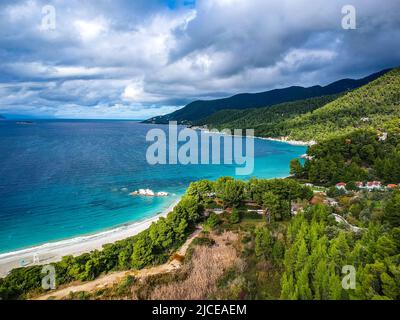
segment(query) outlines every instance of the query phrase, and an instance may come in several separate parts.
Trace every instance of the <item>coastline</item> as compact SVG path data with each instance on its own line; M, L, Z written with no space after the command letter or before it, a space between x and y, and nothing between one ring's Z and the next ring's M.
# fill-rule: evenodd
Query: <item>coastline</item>
M161 217L165 217L181 199L178 198L166 209L161 213L143 220L96 232L96 233L78 236L72 238L50 242L35 246L4 253L0 253L0 278L6 276L11 269L21 267L20 263L23 259L24 263L23 267L27 267L35 265L43 265L54 262L60 261L63 256L71 255L75 256L95 250L101 250L103 245L111 243L131 237L147 229L150 225ZM267 138L254 136L255 139L269 140L299 146L311 145L309 142L285 140L282 138ZM223 132L215 132L202 128L193 128L196 130L200 130L215 134L227 135ZM34 255L39 257L39 263L33 263Z
M280 142L285 143L292 145L299 146L311 146L316 144L316 140L315 142L314 140L308 141L290 140L285 137L276 138L268 137L257 137L257 138L265 140Z
M272 141L284 143L296 146L311 146L316 144L317 142L313 140L309 141L293 140L287 138L289 137L281 137L277 138L267 137L254 136L254 138L259 139ZM212 133L217 134L226 135L227 133L221 131L215 132L211 130L205 128L194 126L191 127L187 126L185 126L194 130L202 131L208 133ZM231 134L228 135L236 137L235 136L237 135ZM243 136L238 136L241 137Z
M71 255L75 256L95 250L101 250L103 245L111 243L131 237L149 228L152 223L157 221L160 217L166 217L169 212L177 205L181 198L179 197L161 213L147 219L89 235L85 235L59 241L46 243L41 245L14 251L0 254L0 278L6 276L12 269L20 267L20 261L23 260L25 261L24 267L48 264L54 262L60 261L63 256ZM34 255L39 258L39 263L33 263Z

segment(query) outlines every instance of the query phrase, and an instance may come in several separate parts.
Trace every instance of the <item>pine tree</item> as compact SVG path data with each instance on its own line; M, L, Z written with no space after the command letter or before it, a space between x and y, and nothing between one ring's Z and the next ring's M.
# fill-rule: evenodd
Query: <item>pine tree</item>
M275 220L281 220L282 216L281 207L281 201L278 196L273 193L269 191L263 194L263 198L262 199L264 208L269 210L269 211L274 219Z
M387 272L383 272L380 277L382 284L382 290L385 296L386 296L391 299L396 300L400 299L400 266L398 265L391 264L388 266L388 270Z
M379 238L376 244L376 252L374 256L375 260L382 260L386 258L396 254L396 244L389 236L385 235L384 235L380 237Z
M336 238L331 241L331 245L329 251L329 255L333 262L334 262L336 269L337 273L338 271L339 273L343 266L348 264L349 257L350 253L350 250L347 242L346 237L344 232L340 232L337 238Z
M335 269L333 264L329 270L329 277L328 281L329 285L329 299L332 300L338 300L342 299L342 290L343 290L342 286L341 281L338 275L335 274Z
M308 251L305 241L302 239L298 240L300 241L298 246L297 259L295 267L296 272L300 272L305 268L309 254Z
M303 168L299 160L299 159L295 158L297 159L292 159L290 162L290 174L297 176L300 176L302 174L303 170Z
M312 293L309 284L309 266L305 266L297 275L296 290L298 298L302 300L311 300L312 298Z
M272 250L272 257L275 263L280 265L281 264L285 254L285 247L283 243L279 240L277 240L276 242L275 240Z
M272 251L273 241L270 232L267 228L263 227L258 227L255 232L255 254L259 257L265 257L265 258L270 256Z
M317 263L313 279L314 299L317 300L327 300L329 297L329 279L328 264L326 259L322 259Z
M400 227L400 191L395 191L390 199L385 206L384 211L384 217L385 221L387 221L392 228L396 227Z
M286 300L296 300L297 298L296 293L293 276L291 272L289 275L285 272L282 277L281 286L281 299Z

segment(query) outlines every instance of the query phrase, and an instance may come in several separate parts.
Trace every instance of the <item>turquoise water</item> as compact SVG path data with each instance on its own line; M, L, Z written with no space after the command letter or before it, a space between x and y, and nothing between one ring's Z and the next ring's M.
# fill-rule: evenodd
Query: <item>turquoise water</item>
M213 179L226 175L235 176L235 165L149 165L146 160L146 150L150 143L146 142L145 137L149 129L158 127L166 130L166 126L158 126L143 124L131 121L59 121L38 121L30 125L23 125L8 121L0 122L0 252L7 252L44 243L97 232L150 217L162 211L183 193L190 182L202 179ZM255 139L255 167L251 176L267 178L288 176L289 160L304 153L306 148L282 143ZM167 197L132 197L128 193L140 188L149 188L155 191L168 191L171 195Z

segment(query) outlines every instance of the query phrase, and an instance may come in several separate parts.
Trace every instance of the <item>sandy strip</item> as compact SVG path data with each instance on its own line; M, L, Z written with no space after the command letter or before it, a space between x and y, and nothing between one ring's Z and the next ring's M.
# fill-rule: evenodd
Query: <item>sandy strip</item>
M311 146L317 143L313 140L309 141L303 141L293 140L289 140L284 137L279 138L263 137L258 137L259 139L273 141L285 143L296 146Z
M317 143L315 140L308 141L290 140L285 137L281 137L277 138L267 137L253 136L254 139L258 139L272 141L284 143L296 146L311 146ZM215 129L215 131L199 127L190 127L191 129L204 132L210 134L224 135L228 135L226 132L220 131ZM239 137L246 137L245 135L241 135L229 134L230 135L228 136Z
M63 256L70 255L74 256L97 249L102 249L103 244L112 243L130 237L139 233L148 228L152 223L156 221L161 217L165 217L181 199L177 199L164 211L160 214L145 220L134 223L109 230L90 235L77 237L70 239L48 243L38 246L20 250L2 254L0 254L0 277L6 276L10 270L21 266L21 261L24 261L24 266L40 265L60 261ZM36 262L34 264L34 258L36 258Z

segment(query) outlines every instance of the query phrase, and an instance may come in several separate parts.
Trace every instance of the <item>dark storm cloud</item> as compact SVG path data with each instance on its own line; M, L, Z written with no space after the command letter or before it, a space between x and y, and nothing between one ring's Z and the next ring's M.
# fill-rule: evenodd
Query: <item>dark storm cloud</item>
M27 0L23 1L1 1L0 9L0 113L19 113L63 117L116 117L143 118L169 112L196 98L208 99L246 91L253 92L291 85L325 84L343 77L360 77L384 68L400 65L400 4L398 0L369 1L361 0L342 1L308 0L291 1L287 0L200 0L194 1L174 0L134 1L60 1ZM347 4L354 5L357 15L357 30L345 30L341 27L342 7ZM41 26L43 5L53 5L56 10L56 30L44 30Z

